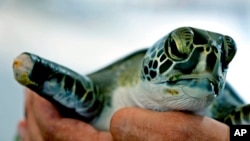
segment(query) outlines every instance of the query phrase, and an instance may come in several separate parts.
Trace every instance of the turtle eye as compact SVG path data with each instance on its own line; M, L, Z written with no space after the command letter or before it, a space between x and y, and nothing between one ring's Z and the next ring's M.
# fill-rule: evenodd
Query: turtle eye
M169 57L170 58L175 61L180 61L185 59L188 58L189 55L192 50L193 46L192 44L193 42L194 34L192 30L192 28L188 27L181 27L171 32L167 39L165 43L165 51L166 53Z
M231 37L228 36L224 36L224 40L222 50L222 57L221 55L222 63L224 68L227 68L228 65L234 57L236 53L236 45L234 41Z
M177 42L171 37L170 36L165 45L165 48L169 57L174 60L178 61L186 59L188 55L189 51L186 49L187 47L181 45L183 44L178 44L178 42Z

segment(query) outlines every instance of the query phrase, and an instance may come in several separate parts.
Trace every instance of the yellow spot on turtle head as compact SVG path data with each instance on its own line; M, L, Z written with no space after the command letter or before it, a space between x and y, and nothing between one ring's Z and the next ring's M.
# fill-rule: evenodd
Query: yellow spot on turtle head
M175 96L179 94L179 91L175 89L168 89L170 88L166 89L166 91L167 93L172 95Z

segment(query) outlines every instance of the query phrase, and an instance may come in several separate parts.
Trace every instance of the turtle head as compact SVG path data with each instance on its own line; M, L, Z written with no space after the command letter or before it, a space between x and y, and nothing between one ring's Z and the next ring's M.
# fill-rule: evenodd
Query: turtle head
M220 92L223 88L226 80L225 79L227 69L236 52L236 46L234 41L231 37L208 31L190 27L182 27L174 30L154 44L147 52L143 60L141 78L144 83L154 91L153 87L162 90L162 94L171 97L179 98L185 103L185 99L201 100L205 103L199 107L203 107L208 105ZM182 104L184 105L175 108L180 110L185 109L194 109L195 103L193 107L188 108L188 106L193 104Z

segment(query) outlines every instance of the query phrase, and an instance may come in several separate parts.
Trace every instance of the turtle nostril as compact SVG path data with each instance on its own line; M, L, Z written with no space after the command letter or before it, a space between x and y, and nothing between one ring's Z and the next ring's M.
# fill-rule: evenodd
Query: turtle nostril
M207 46L206 48L205 46L205 52L208 53L211 51L211 47Z

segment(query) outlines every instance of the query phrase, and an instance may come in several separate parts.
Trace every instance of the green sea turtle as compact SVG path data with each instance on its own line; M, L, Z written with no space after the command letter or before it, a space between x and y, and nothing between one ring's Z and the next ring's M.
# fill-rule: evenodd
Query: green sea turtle
M114 112L123 107L133 106L158 111L168 111L173 110L190 111L199 114L205 115L229 124L243 124L250 123L249 114L250 109L229 85L226 81L226 74L229 64L235 55L236 51L236 46L234 41L231 37L217 33L200 29L189 27L182 27L174 30L156 42L152 47L138 51L96 72L86 75L81 75L75 72L70 69L30 53L23 53L14 60L13 66L15 79L23 85L29 88L48 100L56 106L63 116L79 119L90 123L99 130L108 130L109 126L110 120Z

